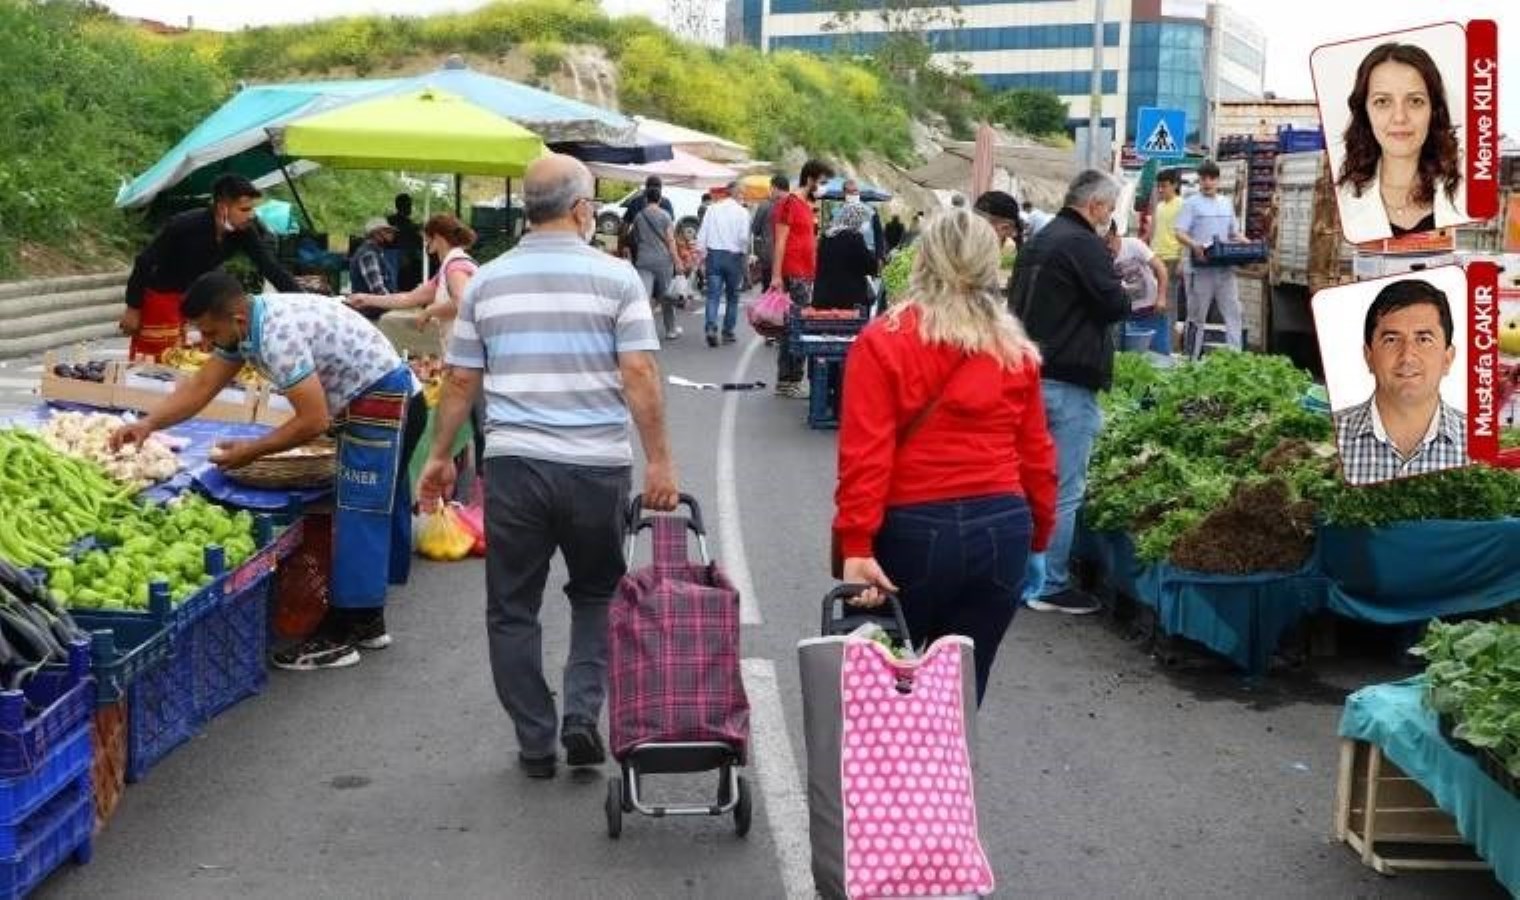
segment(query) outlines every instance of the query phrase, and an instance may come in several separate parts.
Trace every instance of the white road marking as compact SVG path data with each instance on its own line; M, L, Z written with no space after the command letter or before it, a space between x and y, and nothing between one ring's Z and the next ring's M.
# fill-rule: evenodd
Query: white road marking
M806 797L790 742L774 664L771 660L751 658L742 660L742 673L752 715L752 759L756 768L765 812L779 860L785 895L789 900L813 900L816 896L811 871L811 855Z
M735 435L740 392L726 392L720 418L716 463L718 535L724 569L740 593L741 603L741 623L745 625L761 625L763 621L745 553L737 492L737 479L735 471ZM730 380L735 383L747 381L747 371L755 355L764 344L758 337L742 353Z
M35 390L38 386L39 381L36 377L26 378L0 377L0 389L14 390L17 389L24 389Z
M43 366L39 363L37 364L33 364L19 370L26 374L40 374L43 370Z

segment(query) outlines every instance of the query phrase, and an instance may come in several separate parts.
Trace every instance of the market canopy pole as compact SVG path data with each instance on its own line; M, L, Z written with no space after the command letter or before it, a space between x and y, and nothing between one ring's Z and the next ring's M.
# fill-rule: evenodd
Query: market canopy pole
M1105 0L1095 0L1094 10L1092 72L1091 76L1088 154L1088 168L1103 170L1100 143L1103 99L1102 80L1103 71Z
M283 161L279 165L279 169L309 229L316 231L316 225L305 205Z

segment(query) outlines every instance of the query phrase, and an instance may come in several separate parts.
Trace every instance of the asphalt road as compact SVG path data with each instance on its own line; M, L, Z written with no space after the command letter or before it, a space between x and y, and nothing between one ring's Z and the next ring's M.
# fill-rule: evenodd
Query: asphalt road
M234 708L128 790L118 816L98 839L94 863L55 874L39 897L781 898L808 884L801 736L795 642L816 630L818 601L827 588L827 532L834 479L834 434L806 429L803 402L760 393L734 395L669 388L667 404L684 488L702 498L719 557L753 589L743 649L755 718L757 812L754 833L738 840L726 820L629 818L620 842L604 835L602 774L531 783L516 771L512 732L491 688L483 632L483 571L479 561L419 565L412 584L394 593L389 619L397 644L340 673L272 674L267 692ZM1013 623L980 716L979 818L1003 897L1505 897L1488 875L1438 873L1381 878L1330 837L1340 703L1351 689L1400 674L1366 660L1340 661L1253 688L1232 674L1165 671L1109 623L1024 612ZM710 351L700 340L700 318L687 317L687 336L662 354L666 372L699 381L730 381L749 344ZM555 673L564 656L567 619L562 570L555 568L545 609L545 652ZM668 780L657 787L688 799L711 794L714 780L705 775ZM774 381L773 351L762 349L739 376Z

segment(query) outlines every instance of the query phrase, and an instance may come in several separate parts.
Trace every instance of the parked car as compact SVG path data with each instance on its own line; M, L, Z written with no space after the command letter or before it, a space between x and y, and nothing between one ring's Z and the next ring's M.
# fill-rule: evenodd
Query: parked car
M662 196L669 200L674 210L677 229L689 230L694 237L698 225L700 204L704 191L688 188L668 186L662 189ZM631 192L616 202L602 205L597 214L598 229L602 234L612 235L618 232L629 204L644 193L642 188Z

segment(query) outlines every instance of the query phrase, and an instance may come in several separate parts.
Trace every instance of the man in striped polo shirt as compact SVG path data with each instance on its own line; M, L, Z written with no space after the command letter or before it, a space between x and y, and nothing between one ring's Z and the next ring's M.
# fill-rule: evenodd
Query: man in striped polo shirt
M632 453L628 419L637 426L645 457L644 502L650 509L674 510L679 492L666 431L656 351L659 347L650 303L634 268L588 245L595 226L592 175L572 156L548 155L530 165L524 179L525 210L530 229L515 249L481 268L464 294L446 358L449 369L430 458L419 484L424 509L451 493L456 473L448 453L478 391L484 386L486 406L487 625L495 690L516 727L520 764L529 777L550 778L556 773L556 735L571 766L597 765L606 758L597 724L605 694L608 604L626 567L622 547L624 510L631 487ZM539 614L550 563L557 548L564 556L569 576L565 591L571 603L571 638L563 685L564 717L561 724L543 671Z

